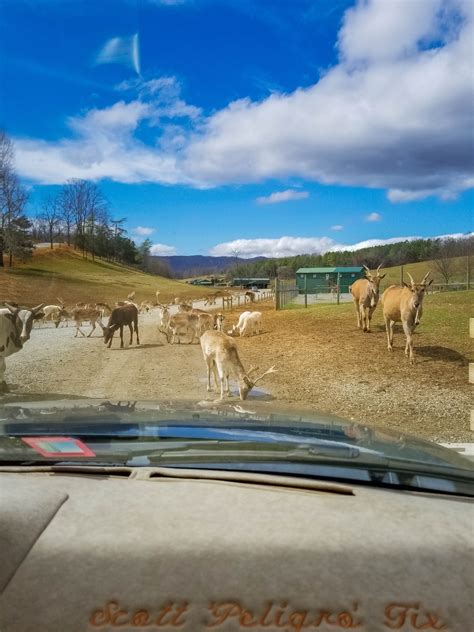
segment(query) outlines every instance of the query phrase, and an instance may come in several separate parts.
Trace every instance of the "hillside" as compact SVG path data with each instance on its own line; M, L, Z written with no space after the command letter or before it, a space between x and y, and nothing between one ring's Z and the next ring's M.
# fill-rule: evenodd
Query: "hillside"
M405 281L409 282L408 272L412 275L415 281L420 281L429 270L434 284L446 284L443 276L436 270L432 261L425 261L416 263L406 264L403 267ZM456 257L451 259L452 263L453 274L450 283L466 283L467 273L467 261L466 257ZM382 269L382 272L387 275L383 282L383 287L393 284L400 284L401 280L401 265ZM471 261L471 287L474 287L474 261Z
M156 260L167 264L174 277L182 278L193 277L216 273L219 274L237 265L253 263L266 259L263 257L257 257L248 259L238 258L231 256L205 256L201 255L183 256L173 255L175 256L150 256L151 263Z
M80 253L66 247L51 249L38 249L34 251L33 258L25 264L17 263L14 268L0 270L0 300L14 301L28 305L40 303L57 303L58 295L68 304L80 301L87 302L114 302L125 298L132 290L136 290L136 301L147 300L156 301L155 292L160 290L160 300L167 301L178 295L182 297L199 297L206 293L205 288L193 287L179 281L171 280L98 259L94 262L84 259Z

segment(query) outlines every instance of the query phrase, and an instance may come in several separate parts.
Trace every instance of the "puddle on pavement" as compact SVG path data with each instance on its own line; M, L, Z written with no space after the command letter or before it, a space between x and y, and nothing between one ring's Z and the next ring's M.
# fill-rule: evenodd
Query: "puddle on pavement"
M250 392L247 397L246 402L253 399L263 401L271 401L275 399L271 394L260 387L254 387ZM237 398L240 401L238 388L234 385L230 385L230 391L233 397L229 399ZM207 378L200 378L199 382L207 385ZM215 390L208 394L211 395L216 393Z

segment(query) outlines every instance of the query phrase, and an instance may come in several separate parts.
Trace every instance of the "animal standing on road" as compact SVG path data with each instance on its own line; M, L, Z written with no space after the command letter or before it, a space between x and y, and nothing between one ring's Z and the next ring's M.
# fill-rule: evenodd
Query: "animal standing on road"
M51 304L52 305L45 305L41 310L43 314L42 321L44 323L50 321L54 323L56 328L58 327L61 321L62 316L65 312L64 307L59 305L55 305Z
M133 303L129 303L113 309L108 322L108 326L101 325L103 330L104 342L110 348L112 344L114 334L119 328L120 332L120 339L121 341L120 348L124 348L123 337L123 330L124 326L128 326L130 331L130 340L129 344L131 345L133 341L133 332L135 332L136 338L136 344L140 345L138 327L138 309Z
M92 328L87 337L90 337L96 328L97 323L101 324L101 320L102 312L94 306L86 305L83 307L76 307L71 310L70 314L75 323L76 329L75 336L76 338L79 332L84 338L85 335L81 328L83 321L90 321Z
M220 386L220 399L224 399L225 394L230 395L229 378L231 375L236 377L238 381L239 395L241 400L245 400L253 387L267 374L276 372L274 365L257 378L251 377L251 373L257 370L257 366L246 371L243 366L238 354L236 342L230 337L220 332L208 330L201 336L200 342L207 368L207 389L209 393L212 389L211 384L211 372L214 376L215 385L218 390Z
M415 328L420 322L423 311L422 306L427 287L432 283L432 280L426 282L430 273L428 272L420 283L416 283L408 272L411 282L411 284L403 283L404 288L393 285L386 289L382 297L383 313L386 328L388 348L389 352L393 352L393 329L396 322L401 322L406 338L405 355L409 356L410 364L414 364L413 339L413 335Z
M377 306L379 299L379 288L381 280L387 275L384 274L380 275L380 269L381 265L377 268L376 275L372 275L369 268L364 265L366 272L366 278L356 280L350 288L353 299L357 317L357 327L360 328L362 327L364 332L370 332L370 324L373 313Z
M9 390L4 378L5 371L6 367L5 358L21 350L25 342L29 340L34 320L39 317L43 307L43 303L31 309L13 306L4 302L5 308L0 308L0 392L7 392Z
M164 332L169 343L174 344L177 338L178 344L181 344L181 336L189 336L190 338L188 342L191 344L196 340L198 340L201 333L201 323L198 314L190 313L177 313L170 317L167 327Z

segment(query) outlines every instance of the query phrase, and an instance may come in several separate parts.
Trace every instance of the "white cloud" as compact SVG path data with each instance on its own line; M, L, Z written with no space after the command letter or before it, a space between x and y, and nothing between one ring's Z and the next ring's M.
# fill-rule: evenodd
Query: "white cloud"
M331 230L336 231L340 231L344 229L344 226L342 225L333 225L332 227L331 225Z
M473 185L472 130L474 126L472 49L474 17L474 4L468 0L362 0L346 12L338 39L339 62L314 84L287 94L275 93L260 101L240 99L205 118L199 108L182 100L178 83L174 77L130 81L119 86L122 91L134 90L134 99L70 118L71 136L54 141L16 139L17 164L20 175L41 183L60 183L71 177L136 182L146 181L204 187L296 177L323 183L387 189L390 200L397 202L420 199L432 194L447 200ZM146 126L151 139L147 145L137 133Z
M359 1L355 7L346 11L338 40L339 49L343 58L351 62L364 61L372 61L377 62L396 59L407 56L416 54L420 42L440 36L437 14L441 7L443 0L372 0L370 1Z
M214 256L234 256L237 251L240 257L247 258L262 256L269 257L284 257L302 254L323 254L330 251L339 251L343 250L354 251L369 247L419 239L423 237L417 236L396 237L384 239L370 239L351 244L342 244L329 237L299 237L285 236L280 238L270 239L265 238L247 239L239 239L218 244L211 249L208 253ZM473 233L458 233L436 237L440 239L470 237Z
M287 201L305 199L309 197L309 192L305 191L297 191L293 189L288 189L286 190L272 193L268 196L261 196L256 198L257 204L263 205L279 203Z
M256 239L239 239L229 242L219 244L210 250L210 254L216 256L221 256L234 255L237 251L240 257L247 258L258 256L275 257L280 257L289 256L306 253L320 253L328 250L335 245L334 240L328 237L298 237L285 236L275 239L260 238Z
M377 222L381 220L381 216L380 214L376 212L372 212L365 217L365 220L368 222Z
M387 194L388 199L393 203L414 201L426 198L432 196L436 196L445 201L456 199L458 196L458 192L448 189L441 189L427 189L414 191L395 189L390 189ZM471 188L474 183L469 184L466 180L466 188Z
M300 177L330 184L340 184L414 192L435 191L442 197L446 191L458 192L472 186L473 159L471 131L474 127L472 103L473 77L472 57L473 19L472 3L455 0L445 0L439 12L439 2L367 0L359 3L346 17L340 36L340 62L332 68L314 85L288 94L273 94L258 103L245 98L234 102L207 119L202 132L193 138L186 151L185 169L188 175L211 184L254 182L272 178ZM384 33L382 40L360 42L380 29ZM429 43L434 33L445 36L430 48Z
M202 110L195 106L187 104L181 97L181 86L176 78L172 76L165 76L145 81L139 78L132 80L124 81L116 86L118 91L127 92L131 91L136 92L142 100L151 99L153 106L153 112L152 123L157 124L163 118L188 118L195 121L202 115Z
M142 123L153 115L153 106L138 100L127 102L120 101L108 108L91 110L83 116L70 118L68 122L75 135L73 139L64 139L57 142L17 139L15 143L17 169L22 176L43 184L61 184L72 178L99 180L105 178L127 183L150 181L172 184L186 182L177 165L176 155L165 152L160 153L148 147L134 137L133 133Z
M170 246L165 244L156 243L151 246L150 250L150 254L156 256L171 256L176 254L176 249L174 246Z
M155 228L138 226L132 229L132 233L136 234L137 235L146 237L149 236L155 232Z

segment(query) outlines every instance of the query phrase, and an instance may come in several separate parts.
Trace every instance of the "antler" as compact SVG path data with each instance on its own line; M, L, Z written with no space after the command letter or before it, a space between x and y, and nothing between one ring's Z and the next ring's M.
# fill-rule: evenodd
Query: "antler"
M426 284L426 282L430 274L430 271L428 271L421 282L422 285Z
M415 282L413 278L409 272L407 272L407 274L409 277L412 284L413 285L415 285Z
M249 368L247 372L247 376L250 377L250 374L255 371L257 371L259 367L257 366L253 366Z
M275 369L275 366L272 366L260 376L251 381L253 382L253 386L265 376L268 374L278 372L278 369Z

